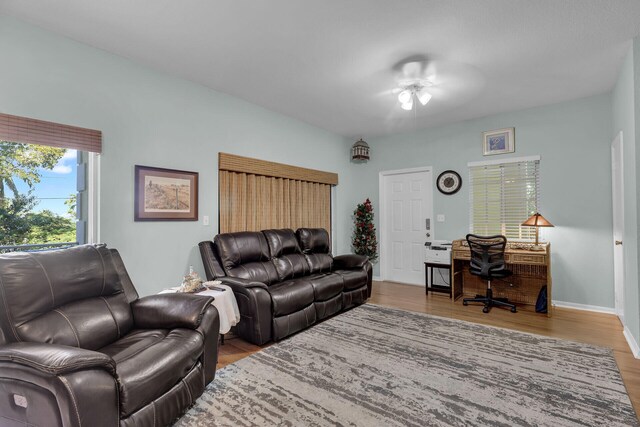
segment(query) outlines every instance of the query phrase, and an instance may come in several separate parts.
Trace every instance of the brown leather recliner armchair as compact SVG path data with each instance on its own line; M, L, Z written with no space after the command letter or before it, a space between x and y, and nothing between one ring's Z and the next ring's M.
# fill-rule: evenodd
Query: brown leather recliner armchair
M117 251L101 245L84 245L68 249L31 253L0 254L0 425L71 426L167 426L184 412L202 393L215 374L219 328L218 312L208 297L180 294L164 294L139 298Z

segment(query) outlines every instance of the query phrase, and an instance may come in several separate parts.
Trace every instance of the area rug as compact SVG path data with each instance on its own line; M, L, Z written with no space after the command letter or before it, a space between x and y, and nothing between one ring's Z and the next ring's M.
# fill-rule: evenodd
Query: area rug
M639 426L610 349L471 323L366 304L335 317L220 370L197 403L177 422L176 426L323 426L327 425L366 426Z

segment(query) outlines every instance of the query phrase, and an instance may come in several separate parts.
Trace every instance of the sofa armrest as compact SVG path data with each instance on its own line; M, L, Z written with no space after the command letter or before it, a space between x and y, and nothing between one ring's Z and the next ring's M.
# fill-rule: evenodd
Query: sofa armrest
M163 294L147 296L134 301L131 305L135 327L143 329L161 328L166 329L180 328L197 329L200 325L203 316L206 310L215 298L211 297L182 293L176 293L172 294Z
M369 261L368 257L362 255L350 254L346 254L333 257L333 269L356 269L363 268Z
M0 346L0 362L10 362L30 368L46 374L60 375L87 369L98 369L105 370L115 376L115 363L112 358L102 353L75 347L60 345L39 343L19 342Z
M268 289L267 285L261 282L254 281L226 276L218 278L222 283L231 287L234 291L238 288L248 289L253 288L259 288Z

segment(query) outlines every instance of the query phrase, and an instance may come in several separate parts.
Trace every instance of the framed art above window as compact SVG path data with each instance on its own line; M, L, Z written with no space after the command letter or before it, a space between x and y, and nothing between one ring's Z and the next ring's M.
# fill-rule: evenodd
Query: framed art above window
M511 127L512 128L507 128L490 131L486 131L482 133L483 141L483 156L511 153L515 152L515 128Z

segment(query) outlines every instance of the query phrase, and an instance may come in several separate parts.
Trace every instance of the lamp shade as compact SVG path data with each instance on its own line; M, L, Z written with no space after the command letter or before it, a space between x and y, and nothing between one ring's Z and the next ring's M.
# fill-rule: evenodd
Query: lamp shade
M553 225L540 214L536 213L533 215L520 225L523 225L521 226L543 227L554 227Z

